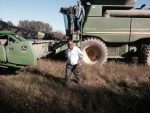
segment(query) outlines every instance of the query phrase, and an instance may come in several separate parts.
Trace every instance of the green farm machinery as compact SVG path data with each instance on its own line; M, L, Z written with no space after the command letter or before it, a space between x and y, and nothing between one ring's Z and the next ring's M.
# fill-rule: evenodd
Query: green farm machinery
M145 64L150 65L150 9L144 7L144 5L139 8L133 8L137 0L80 0L85 10L85 16L83 21L80 27L80 32L76 31L74 27L75 22L74 19L74 10L72 6L70 7L61 8L60 12L64 15L64 19L66 31L66 36L73 40L73 42L83 50L83 62L87 64L94 64L98 63L103 64L107 61L108 58L124 58L128 59L137 58L139 62ZM25 29L9 25L1 20L0 23L0 66L22 67L27 65L31 65L36 64L36 60L51 53L55 54L59 53L63 51L67 48L65 41L55 41L55 37L53 35ZM9 32L10 28L13 32Z
M76 43L80 42L81 47L83 51L83 61L88 64L94 64L98 62L102 64L106 62L108 58L122 58L131 59L135 58L138 59L138 62L150 65L150 9L143 7L146 5L143 5L139 8L134 8L134 6L136 2L136 0L80 0L85 10L85 17L83 23L80 27L81 27L81 29L80 33L77 33L72 27L74 23L72 23L74 15L73 8L74 7L71 7L61 8L61 12L64 16L66 30L66 34L70 37L72 37L72 40ZM75 40L78 39L78 41Z
M19 68L23 67L27 65L32 65L36 64L37 60L38 59L39 59L46 56L47 55L51 52L52 52L51 48L51 44L54 39L52 38L54 38L52 34L46 34L39 32L22 28L21 28L7 24L6 22L0 21L0 60L0 66L5 67L10 67ZM45 40L45 39L49 39L50 40ZM44 40L41 40L42 39Z

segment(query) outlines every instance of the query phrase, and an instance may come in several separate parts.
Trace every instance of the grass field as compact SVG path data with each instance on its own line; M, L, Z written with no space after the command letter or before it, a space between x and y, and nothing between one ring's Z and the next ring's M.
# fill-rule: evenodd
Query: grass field
M150 111L150 67L133 64L127 64L119 62L115 62L111 61L102 66L99 64L91 66L83 65L81 67L81 84L77 85L74 81L74 77L72 77L72 81L70 87L65 87L64 85L65 67L65 63L63 62L48 60L39 60L37 66L31 66L13 73L8 72L9 70L1 70L0 77L0 113L149 113Z

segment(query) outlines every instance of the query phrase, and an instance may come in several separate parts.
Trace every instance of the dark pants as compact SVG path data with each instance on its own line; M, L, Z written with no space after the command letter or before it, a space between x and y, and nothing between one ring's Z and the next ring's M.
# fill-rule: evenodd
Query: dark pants
M72 74L73 73L77 80L78 85L80 82L80 69L78 65L68 65L67 63L66 68L65 84L67 85L70 83L70 79Z
M81 33L81 31L82 27L81 29L82 25L82 18L80 21L76 16L74 22L74 27L75 31L78 31L78 29Z

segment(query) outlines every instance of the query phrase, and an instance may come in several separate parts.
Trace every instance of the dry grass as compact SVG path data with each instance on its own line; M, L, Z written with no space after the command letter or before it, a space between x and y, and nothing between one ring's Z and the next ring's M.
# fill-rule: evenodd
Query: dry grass
M72 80L71 87L65 87L64 85L65 67L65 63L47 60L39 60L38 65L36 66L31 66L19 71L15 74L10 75L9 73L4 75L0 75L0 113L148 113L150 110L149 106L150 100L150 67L144 66L139 66L134 64L130 64L132 65L121 63L109 62L103 66L99 64L91 66L85 65L81 65L81 85L76 85Z

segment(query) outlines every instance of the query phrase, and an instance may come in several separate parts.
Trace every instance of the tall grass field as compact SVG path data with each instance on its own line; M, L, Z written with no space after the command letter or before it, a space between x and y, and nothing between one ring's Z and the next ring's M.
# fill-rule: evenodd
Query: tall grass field
M65 62L56 61L50 60L39 60L37 66L30 66L12 73L11 73L6 69L0 69L0 113L150 113L150 67L146 66L133 64L129 64L118 62L110 61L103 65L98 64L90 66L83 64L81 67L81 84L77 85L75 82L75 78L73 75L71 78L71 82L69 87L64 86L65 68Z

